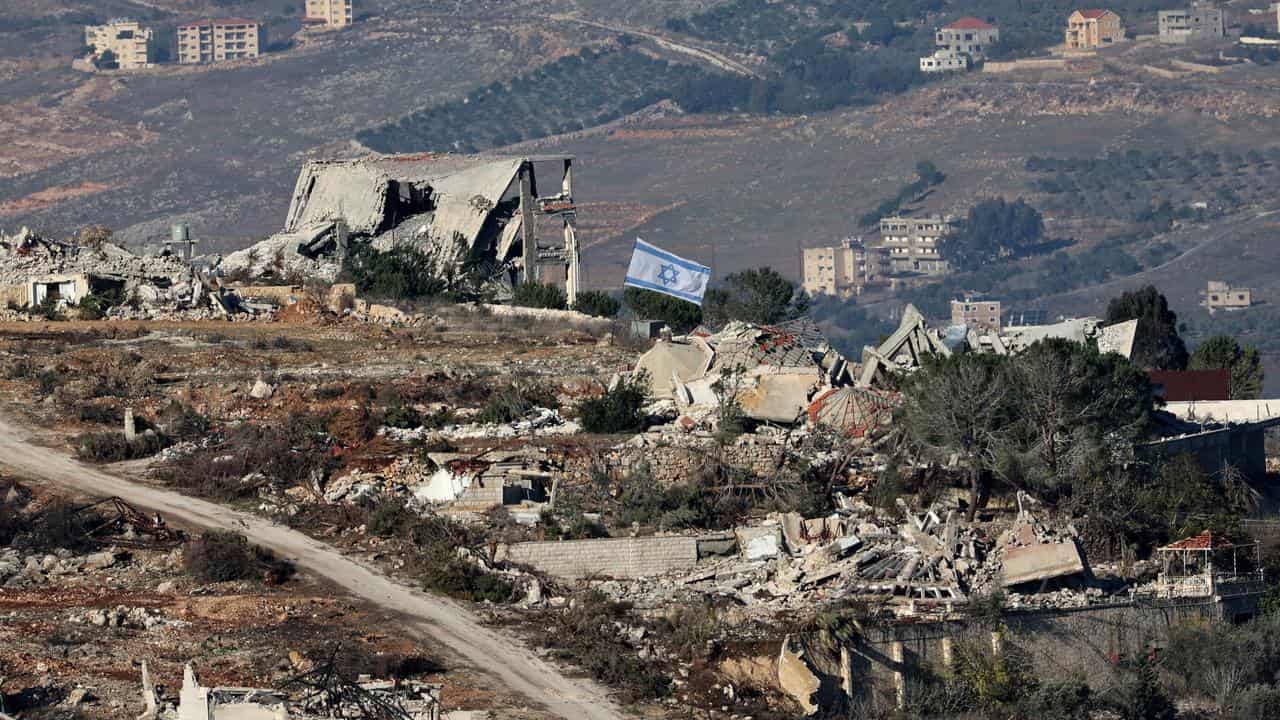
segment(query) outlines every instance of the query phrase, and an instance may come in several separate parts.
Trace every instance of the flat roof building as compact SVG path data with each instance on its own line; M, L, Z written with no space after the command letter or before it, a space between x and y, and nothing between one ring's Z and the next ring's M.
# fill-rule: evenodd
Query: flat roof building
M340 28L350 26L353 22L353 0L306 0L305 7L305 19L332 28Z
M951 300L951 325L964 325L973 329L982 330L999 333L1001 329L1001 303L997 300L984 300L968 297L961 300Z
M235 18L228 19L199 21L179 26L177 30L177 52L178 62L184 64L197 64L233 60L257 58L262 50L263 27L258 21Z
M1188 9L1176 10L1162 10L1158 12L1158 38L1162 43L1178 44L1207 39L1222 39L1225 35L1225 18L1223 10L1209 6L1194 6Z
M95 57L101 59L107 52L114 58L116 66L120 69L137 69L149 67L154 57L154 39L152 30L141 26L139 22L129 19L111 19L106 25L85 26L85 45L92 48Z
M809 296L828 295L844 298L859 294L865 284L880 274L880 253L874 248L866 248L860 239L847 238L837 247L806 248L803 255L803 288Z
M1205 298L1202 304L1210 310L1223 309L1242 309L1250 307L1252 303L1252 289L1232 287L1227 283L1219 281L1208 281L1206 291L1201 291Z
M920 68L922 72L939 72L968 69L973 62L983 59L986 54L999 39L999 30L996 26L974 17L963 17L951 23L935 30L936 51L931 55L920 58Z
M952 230L951 222L940 216L918 218L898 217L882 218L880 222L881 245L884 250L889 271L893 273L911 273L929 275L941 275L948 272L949 266L946 260L941 257L939 246L941 239Z

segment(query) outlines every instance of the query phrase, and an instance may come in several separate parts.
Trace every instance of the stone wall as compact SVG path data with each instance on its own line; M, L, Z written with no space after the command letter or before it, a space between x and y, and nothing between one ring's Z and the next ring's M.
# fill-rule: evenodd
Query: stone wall
M971 623L926 623L869 629L841 649L844 659L833 653L812 655L818 670L831 685L851 687L854 696L882 708L892 708L922 678L941 675L949 667L952 657L966 646L1001 647L1005 650L1024 653L1037 677L1058 679L1079 678L1094 686L1108 684L1116 659L1130 658L1166 643L1168 630L1176 624L1219 620L1227 609L1209 602L1161 608L1124 603L1086 608L1019 612L1005 615L998 633Z
M698 537L674 536L670 537L644 537L520 543L499 548L497 560L529 565L542 572L570 580L596 575L627 579L653 576L694 567L698 558Z
M664 432L641 435L634 440L610 450L603 459L610 472L622 474L646 464L654 480L663 485L685 482L697 477L698 473L709 464L722 463L743 470L756 477L771 477L776 473L787 452L786 444L780 439L756 435L743 435L722 447L713 436ZM581 462L567 466L565 471L575 480L585 480L593 458L584 458Z

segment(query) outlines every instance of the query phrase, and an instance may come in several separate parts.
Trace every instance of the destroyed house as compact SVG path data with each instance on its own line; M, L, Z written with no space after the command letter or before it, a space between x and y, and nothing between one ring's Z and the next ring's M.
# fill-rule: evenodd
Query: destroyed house
M579 256L570 156L484 156L425 154L371 157L351 160L322 160L306 163L298 177L282 233L248 250L232 254L223 264L224 272L247 270L251 277L269 269L261 262L279 254L333 263L330 273L336 273L351 241L368 241L381 252L405 245L423 252L443 271L467 261L488 262L508 274L510 282L563 280L571 302L578 288ZM537 171L553 168L554 182L540 186Z

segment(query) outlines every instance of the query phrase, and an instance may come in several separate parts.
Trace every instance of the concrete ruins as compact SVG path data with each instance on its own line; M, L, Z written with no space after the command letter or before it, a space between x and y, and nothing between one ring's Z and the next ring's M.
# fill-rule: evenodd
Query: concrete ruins
M1059 338L1082 344L1093 342L1101 353L1114 352L1128 358L1132 352L1138 321L1134 320L1105 326L1102 320L1092 317L1070 319L1046 325L1007 326L997 332L987 328L971 328L965 325L952 325L940 330L930 327L923 315L909 303L904 310L898 329L877 348L865 347L857 385L869 388L886 387L889 374L912 371L922 366L926 357L935 356L945 357L957 352L991 353L1001 355L1017 354L1041 339Z
M580 248L577 235L571 155L501 156L422 154L308 162L300 172L282 232L262 242L224 257L219 269L222 274L252 277L310 277L333 281L354 243L368 243L380 251L408 245L425 253L443 276L450 276L465 263L492 267L492 276L511 282L563 280L571 304L580 285ZM536 169L554 167L557 176L552 193L540 194ZM542 243L541 231L558 230L556 242ZM560 269L562 277L543 276L553 266Z
M183 681L176 706L162 701L145 662L141 665L144 711L137 720L273 720L337 718L367 719L393 717L405 720L441 720L440 686L410 681L402 682L375 681L363 676L356 682L344 681L326 668L311 671L290 682L300 690L295 693L272 689L232 687L206 687L199 683L192 664L185 665Z
M825 412L812 407L816 397L828 398L821 406L836 404L829 400L831 391L853 384L853 366L831 347L811 320L803 319L769 327L734 321L715 334L700 330L685 336L659 340L637 360L631 374L647 377L651 397L673 404L679 415L678 423L689 429L700 424L714 425L722 419L717 414L726 403L735 402L744 417L755 422L789 425L802 425L808 420L818 422L849 422L848 414L835 411Z

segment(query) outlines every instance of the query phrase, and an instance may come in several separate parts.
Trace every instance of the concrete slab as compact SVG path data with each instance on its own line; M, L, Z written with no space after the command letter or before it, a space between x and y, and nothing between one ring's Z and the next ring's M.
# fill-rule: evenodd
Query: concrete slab
M1040 581L1077 574L1085 571L1085 562L1075 543L1042 543L1034 545L1008 549L1004 556L1002 586L1007 587L1027 582Z

